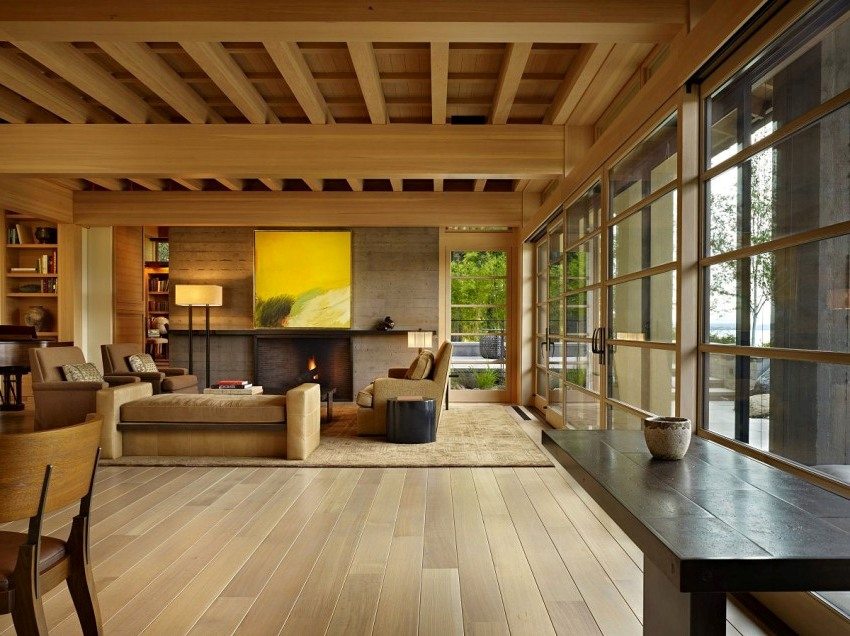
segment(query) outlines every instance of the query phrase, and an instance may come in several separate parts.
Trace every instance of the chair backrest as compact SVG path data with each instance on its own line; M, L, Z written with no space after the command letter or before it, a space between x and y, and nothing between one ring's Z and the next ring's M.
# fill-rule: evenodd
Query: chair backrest
M445 385L447 381L453 346L451 342L446 341L442 344L435 357L434 369L432 377L435 382Z
M65 380L61 367L66 364L84 364L86 360L82 350L77 347L54 347L32 348L29 353L31 370L34 382L56 382Z
M0 434L0 522L16 521L37 515L46 466L52 466L45 508L46 513L66 506L82 499L90 490L97 452L101 438L102 418L98 417L77 425L30 433Z
M104 374L127 372L133 371L128 362L130 356L139 354L143 352L137 344L129 343L119 343L115 344L107 344L101 345L101 350L104 370Z

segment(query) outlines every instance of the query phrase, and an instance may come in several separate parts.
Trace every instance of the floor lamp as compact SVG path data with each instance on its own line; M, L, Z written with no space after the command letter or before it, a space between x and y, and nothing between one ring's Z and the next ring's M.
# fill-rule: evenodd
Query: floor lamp
M175 285L175 304L179 306L187 306L189 313L189 338L188 342L189 350L189 374L194 373L193 364L193 307L205 307L205 388L210 386L210 307L217 307L222 306L222 287L218 285Z

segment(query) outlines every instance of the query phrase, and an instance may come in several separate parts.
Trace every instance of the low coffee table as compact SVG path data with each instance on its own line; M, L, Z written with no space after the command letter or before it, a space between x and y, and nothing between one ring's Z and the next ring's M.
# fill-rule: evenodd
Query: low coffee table
M392 443L428 443L436 441L436 401L432 398L412 397L388 398L386 416L387 440Z

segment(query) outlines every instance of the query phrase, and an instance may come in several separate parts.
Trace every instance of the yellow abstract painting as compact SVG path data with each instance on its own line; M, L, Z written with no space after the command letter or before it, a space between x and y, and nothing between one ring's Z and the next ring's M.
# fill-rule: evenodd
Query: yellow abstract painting
M351 328L351 233L344 231L296 231L256 230L255 234L254 267L254 325L259 328Z

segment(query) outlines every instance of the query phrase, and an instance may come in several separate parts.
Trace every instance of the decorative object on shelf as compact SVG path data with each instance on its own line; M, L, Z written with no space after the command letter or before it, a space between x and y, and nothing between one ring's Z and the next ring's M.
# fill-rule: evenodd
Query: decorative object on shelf
M51 317L50 313L44 306L30 306L23 315L23 320L25 325L35 328L37 332L44 331L44 328L48 323Z
M56 228L52 227L40 226L42 227L36 227L34 233L34 237L37 242L41 244L55 244L57 241L57 232Z
M42 285L38 283L27 283L19 286L18 291L22 293L38 293L42 291Z
M653 417L644 419L644 436L648 449L654 458L665 460L681 460L687 452L691 439L691 421L687 418L661 416L663 417Z
M389 331L395 328L395 323L390 316L386 316L383 320L378 322L376 329L380 331Z
M150 324L151 330L155 330L157 332L156 336L166 336L168 333L169 320L168 317L162 316L157 316L151 319Z
M223 288L218 285L184 285L175 285L175 303L179 306L189 306L189 373L193 375L193 344L192 340L193 322L193 306L205 307L205 388L210 387L210 333L209 308L213 306L220 307L223 303Z
M408 332L408 348L418 348L421 353L423 348L431 348L433 341L433 332L429 331L423 331L421 330Z

